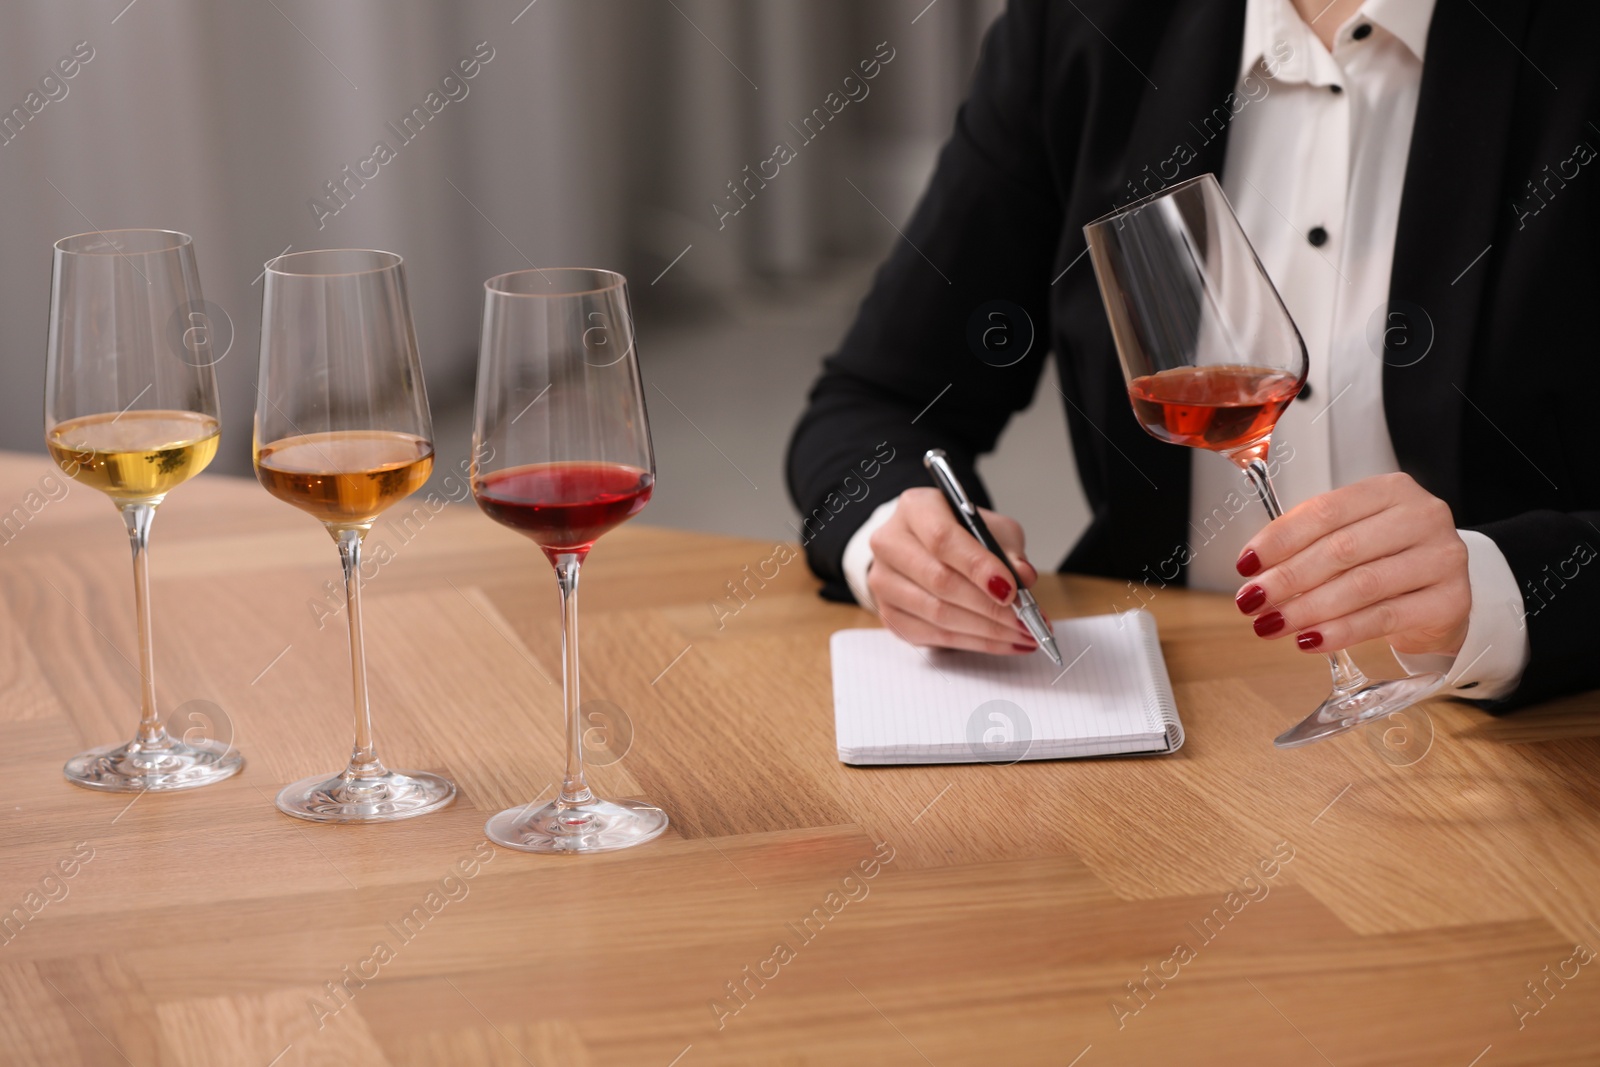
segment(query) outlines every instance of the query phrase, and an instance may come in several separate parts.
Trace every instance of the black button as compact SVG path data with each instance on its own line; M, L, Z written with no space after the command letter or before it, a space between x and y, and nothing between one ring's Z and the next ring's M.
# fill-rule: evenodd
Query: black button
M1352 32L1352 39L1357 40L1363 40L1371 34L1372 28L1370 24L1363 23L1354 28Z
M1311 399L1313 392L1311 384L1307 382L1302 385L1296 398L1297 400L1306 401Z
M1307 233L1307 238L1310 244L1315 247L1320 247L1326 243L1329 236L1325 228L1319 226L1315 226Z
M1343 92L1342 85L1334 84L1329 86L1330 93L1339 94Z

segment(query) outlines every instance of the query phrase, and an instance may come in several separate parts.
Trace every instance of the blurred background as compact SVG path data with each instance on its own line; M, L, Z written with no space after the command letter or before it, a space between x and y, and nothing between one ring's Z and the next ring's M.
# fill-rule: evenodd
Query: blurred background
M659 481L647 523L765 538L794 539L795 515L782 481L782 452L822 358L836 346L932 170L999 0L324 0L7 0L0 15L0 448L39 452L52 242L92 228L162 227L194 235L206 296L231 322L232 348L219 365L225 435L215 471L248 476L263 262L287 249L377 247L403 254L434 412L441 473L468 456L482 279L527 266L604 266L629 275L658 458ZM1051 372L983 469L997 501L1025 524L1035 560L1058 561L1087 522ZM797 128L865 59L882 66L818 134ZM770 156L778 140L796 146L798 156L742 206L729 189Z

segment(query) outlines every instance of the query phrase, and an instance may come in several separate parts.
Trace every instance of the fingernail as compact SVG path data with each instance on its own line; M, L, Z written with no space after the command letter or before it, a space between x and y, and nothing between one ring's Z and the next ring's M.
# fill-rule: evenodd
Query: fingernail
M1305 631L1297 636L1296 641L1299 648L1306 651L1313 651L1320 647L1323 639L1321 634L1316 631Z
M1252 614L1265 604L1267 598L1264 590L1257 585L1251 584L1239 592L1236 597L1236 604L1240 611L1246 614Z
M998 602L1005 603L1010 597L1012 593L1012 585L1004 578L996 574L987 582L987 588L990 593Z
M1037 646L1020 644L1013 644L1014 649L1020 652L1031 652L1035 651Z
M1250 577L1256 574L1261 568L1260 561L1254 549L1246 549L1237 560L1236 567L1239 574L1244 577Z
M1272 611L1255 619L1253 625L1256 635L1263 637L1268 637L1282 630L1285 624L1284 617L1278 611Z

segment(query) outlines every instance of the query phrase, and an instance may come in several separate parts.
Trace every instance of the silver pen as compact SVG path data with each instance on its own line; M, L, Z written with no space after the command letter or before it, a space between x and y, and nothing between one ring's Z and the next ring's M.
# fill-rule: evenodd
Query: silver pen
M923 463L945 496L956 516L981 545L1000 560L1012 577L1016 593L1012 606L1017 617L1056 666L1062 666L1063 662L1053 634L1031 593L1025 588L1014 568L983 520L979 511L956 477L942 449L931 449L923 456Z

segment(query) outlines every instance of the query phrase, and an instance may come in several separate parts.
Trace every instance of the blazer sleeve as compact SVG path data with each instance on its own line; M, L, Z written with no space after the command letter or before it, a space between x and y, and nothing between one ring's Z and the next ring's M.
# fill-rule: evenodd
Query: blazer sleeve
M1517 689L1506 698L1485 704L1489 710L1504 711L1574 692L1600 688L1600 626L1593 615L1600 600L1600 511L1560 512L1551 510L1529 512L1475 527L1494 541L1513 571L1521 591L1530 658Z
M920 203L875 280L840 348L828 359L790 442L786 465L789 489L800 514L799 532L812 570L824 580L824 597L852 600L842 572L842 554L851 535L879 505L910 487L930 484L920 462L926 449L940 446L976 499L989 504L974 467L977 457L991 450L1010 416L1031 402L1049 345L1048 297L1053 262L1060 244L1063 215L1052 173L1061 167L1047 153L1041 83L1047 21L1045 0L1012 0L986 36L975 80ZM983 331L993 322L1002 333L990 334L993 351L981 347ZM1000 319L989 317L998 300L1006 303ZM969 327L976 324L977 343L969 344Z

